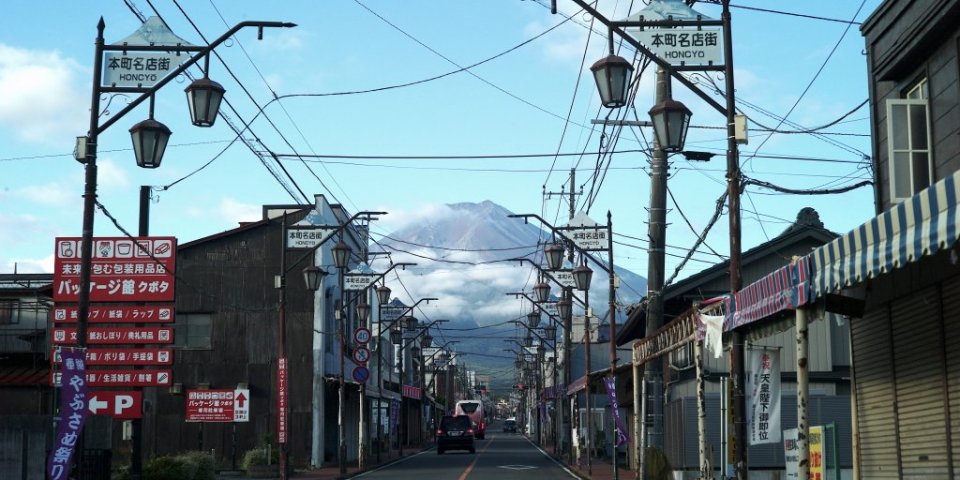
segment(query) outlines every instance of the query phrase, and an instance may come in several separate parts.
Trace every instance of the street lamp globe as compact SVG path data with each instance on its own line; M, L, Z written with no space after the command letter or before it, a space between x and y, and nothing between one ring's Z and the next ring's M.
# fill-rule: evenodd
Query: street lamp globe
M430 348L432 345L433 336L428 333L421 338L421 347L426 348Z
M384 285L377 288L376 291L378 298L379 304L382 305L389 303L390 299L391 291L392 290L388 287Z
M369 318L371 310L371 306L365 301L362 301L356 305L356 312L360 322L365 324Z
M412 316L408 316L403 319L402 323L408 332L411 332L415 331L418 324L418 320Z
M659 146L664 151L673 152L682 151L692 112L682 103L668 98L652 107L649 112Z
M402 343L403 339L402 335L402 331L398 329L392 329L390 332L391 343L395 345L399 345Z
M185 89L189 107L192 124L201 127L211 127L217 118L219 109L225 90L220 84L205 77L194 81Z
M533 289L537 302L543 303L549 301L551 286L547 283L542 281L534 285Z
M524 346L527 347L532 347L533 345L533 337L528 335L524 339Z
M544 248L545 255L549 271L550 270L559 270L562 266L564 251L563 246L557 243L549 243Z
M573 275L576 286L576 288L582 291L589 290L593 272L590 268L585 265L581 265L573 269Z
M532 329L533 328L537 328L541 320L541 315L539 311L535 310L530 312L527 316L528 322L528 327Z
M170 129L163 124L151 118L145 120L134 125L129 131L131 135L137 165L142 168L156 168L160 166L164 152L169 140L171 133Z
M572 311L572 303L569 299L564 299L557 302L557 306L558 314L561 319L565 319L570 318Z
M342 269L347 268L351 254L351 250L349 246L343 242L339 242L332 247L332 252L335 264L337 268Z
M554 326L545 326L543 329L543 335L546 340L555 341L557 328Z
M591 67L603 105L608 108L619 108L626 105L630 81L634 69L631 63L622 57L611 54L598 61Z
M316 291L320 288L324 278L327 273L318 267L314 266L309 266L302 269L306 287L310 291Z

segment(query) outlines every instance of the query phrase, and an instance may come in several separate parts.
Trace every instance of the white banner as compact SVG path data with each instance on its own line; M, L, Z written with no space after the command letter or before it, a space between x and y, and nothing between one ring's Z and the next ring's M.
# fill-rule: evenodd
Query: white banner
M775 350L756 349L750 351L747 366L749 371L746 383L748 422L747 428L749 433L750 445L777 443L781 442L781 421L780 417L781 395L780 384L779 351Z
M784 438L783 442L784 448L785 470L785 479L790 480L799 480L799 446L797 440L798 428L788 429L783 431Z

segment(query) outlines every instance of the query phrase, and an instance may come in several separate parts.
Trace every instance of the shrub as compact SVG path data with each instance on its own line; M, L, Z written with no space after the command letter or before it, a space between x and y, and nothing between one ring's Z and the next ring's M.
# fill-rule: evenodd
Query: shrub
M212 456L204 452L195 451L173 456L163 456L150 459L143 468L143 480L216 480L215 462Z

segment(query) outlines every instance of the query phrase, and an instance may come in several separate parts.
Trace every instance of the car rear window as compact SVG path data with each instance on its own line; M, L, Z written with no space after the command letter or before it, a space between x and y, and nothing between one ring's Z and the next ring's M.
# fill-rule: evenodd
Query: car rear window
M460 406L461 410L465 413L470 414L474 413L477 409L479 405L479 403L464 403L460 404Z
M442 419L441 426L444 429L450 430L451 429L466 429L470 427L470 420L466 417L461 416L459 417L446 417Z
M515 421L511 420L506 420L505 423L505 425L509 426L513 426L517 423Z

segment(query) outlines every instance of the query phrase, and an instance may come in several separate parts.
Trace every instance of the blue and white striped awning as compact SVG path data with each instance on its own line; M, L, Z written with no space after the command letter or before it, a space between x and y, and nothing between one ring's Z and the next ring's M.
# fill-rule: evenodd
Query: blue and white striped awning
M811 269L813 296L818 297L861 282L915 261L925 255L930 255L953 245L958 239L960 184L960 170L835 240L815 250L809 255L812 259Z

